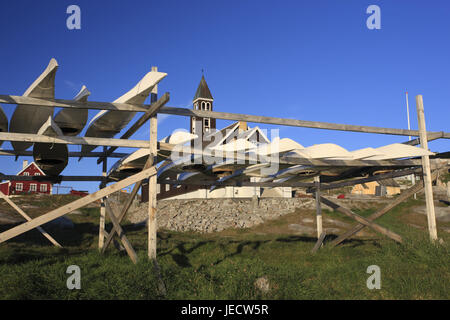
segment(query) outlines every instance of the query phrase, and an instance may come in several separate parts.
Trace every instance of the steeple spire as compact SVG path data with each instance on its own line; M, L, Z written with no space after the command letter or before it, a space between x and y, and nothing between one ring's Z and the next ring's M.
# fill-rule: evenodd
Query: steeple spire
M213 100L213 98L205 79L203 73L202 76L201 80L199 84L193 100L194 102L198 99L206 99Z

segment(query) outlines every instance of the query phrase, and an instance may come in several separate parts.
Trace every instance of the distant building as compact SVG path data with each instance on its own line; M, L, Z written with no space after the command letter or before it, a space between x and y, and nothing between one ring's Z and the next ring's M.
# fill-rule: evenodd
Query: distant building
M210 191L210 187L195 185L181 185L157 184L157 199L180 199L233 198L250 198L254 196L263 197L292 197L292 188L288 187L283 187L271 188L226 186ZM192 141L191 146L194 147L198 144L203 148L207 146L211 148L220 145L227 145L235 144L237 140L256 144L265 143L270 143L270 141L259 127L250 128L245 121L241 121L235 122L217 131L216 126L216 119L198 117L192 116L190 120L190 132L199 136L200 141ZM203 74L195 94L193 101L193 110L213 111L213 104L214 100ZM142 183L142 193L141 202L148 202L148 183ZM227 169L220 168L221 174L227 175ZM168 177L172 180L177 180L177 174ZM248 181L256 182L258 178L249 178ZM216 131L219 135L220 139L216 139Z
M401 193L401 189L399 184L393 179L384 179L386 180L374 181L370 182L356 185L353 187L351 192L352 194L369 195L384 196L388 195L389 196L399 194Z
M16 180L14 181L6 181L0 183L0 191L8 196L12 195L27 194L52 194L52 184L48 182L32 180ZM23 169L16 174L19 176L45 176L45 173L39 168L35 162L28 163L28 161L23 161Z

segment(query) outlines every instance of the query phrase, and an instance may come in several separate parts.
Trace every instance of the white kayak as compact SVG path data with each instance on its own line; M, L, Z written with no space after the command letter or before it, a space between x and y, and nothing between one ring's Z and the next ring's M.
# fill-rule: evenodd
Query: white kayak
M22 105L18 104L12 116L9 127L9 132L36 134L49 117L53 115L54 107ZM53 57L44 71L32 84L23 95L27 97L42 98L47 98L54 99L55 91L55 77L58 66L57 62ZM34 143L28 142L11 142L15 151L23 151L29 148Z
M33 147L33 157L35 162L47 176L56 176L60 174L68 164L68 146L65 144L39 143L35 143ZM61 130L50 116L38 131L38 135L55 136L60 136L63 134Z
M87 123L88 115L88 109L74 109L64 108L56 114L54 118L54 121L62 131L64 135L71 136L75 136L79 134L83 129ZM91 92L83 85L80 91L74 98L75 101L86 102Z
M85 135L86 137L111 138L121 131L133 118L136 112L102 110L91 120ZM151 71L144 76L136 85L135 87L114 101L116 103L127 103L131 104L142 105L153 89L167 74L155 71ZM82 153L94 150L96 146L83 145L81 151Z
M0 106L0 132L7 132L8 130L8 120L6 114L5 114L3 109L1 105ZM0 140L0 146L2 145L3 141Z

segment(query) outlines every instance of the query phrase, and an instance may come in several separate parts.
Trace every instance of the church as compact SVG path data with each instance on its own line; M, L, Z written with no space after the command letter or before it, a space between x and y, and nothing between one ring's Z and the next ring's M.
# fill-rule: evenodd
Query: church
M203 147L213 148L217 146L225 147L233 144L236 140L260 143L270 143L270 141L261 129L257 126L253 128L249 127L246 122L241 121L235 122L219 130L216 127L216 119L191 116L190 121L190 132L198 136L198 141L192 141L192 147L199 144ZM241 186L243 187L228 186L215 189L211 192L209 187L190 185L179 185L159 184L158 189L157 199L196 199L219 198L251 198L255 196L260 197L292 197L292 188L288 187L266 188ZM193 110L214 111L214 99L206 81L203 74L193 99ZM220 138L218 139L211 139L212 134ZM259 178L250 178L250 181L255 181Z

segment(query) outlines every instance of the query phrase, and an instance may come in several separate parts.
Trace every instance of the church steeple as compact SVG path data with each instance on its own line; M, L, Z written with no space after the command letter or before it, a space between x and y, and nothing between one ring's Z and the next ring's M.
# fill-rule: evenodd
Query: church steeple
M204 77L204 75L202 75L202 77L197 89L193 100L194 104L198 98L199 99L213 100L213 98L208 86Z
M213 102L214 100L204 77L203 74L195 94L193 101L193 109L196 110L213 111ZM191 117L191 133L196 134L200 137L207 133L216 128L216 119L197 117Z

